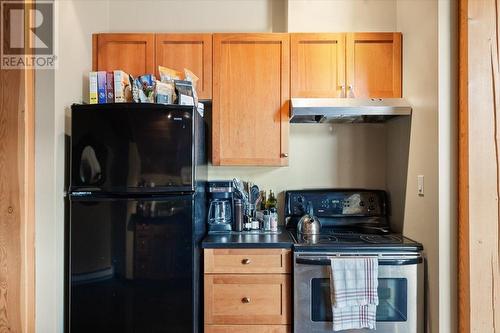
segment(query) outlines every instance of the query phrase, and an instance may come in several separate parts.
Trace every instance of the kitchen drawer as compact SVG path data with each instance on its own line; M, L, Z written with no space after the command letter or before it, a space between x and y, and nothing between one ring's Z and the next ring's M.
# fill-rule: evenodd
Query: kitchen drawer
M206 325L204 332L207 333L291 333L291 326L283 325Z
M291 273L291 251L287 249L204 249L204 255L205 273L267 273L271 274L282 273Z
M204 278L205 286L205 324L291 324L291 297L290 292L291 286L290 279L290 275L285 274L269 275L254 275L206 274Z

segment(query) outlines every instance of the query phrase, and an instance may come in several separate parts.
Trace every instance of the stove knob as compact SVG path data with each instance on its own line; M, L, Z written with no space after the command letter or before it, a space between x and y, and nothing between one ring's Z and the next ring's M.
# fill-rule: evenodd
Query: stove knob
M365 205L364 201L360 201L359 204L360 207L364 207Z
M303 196L299 196L298 198L297 196L297 202L301 203L305 201L304 200Z
M297 208L299 212L299 214L303 214L305 210L305 208L303 204L299 204L298 203Z

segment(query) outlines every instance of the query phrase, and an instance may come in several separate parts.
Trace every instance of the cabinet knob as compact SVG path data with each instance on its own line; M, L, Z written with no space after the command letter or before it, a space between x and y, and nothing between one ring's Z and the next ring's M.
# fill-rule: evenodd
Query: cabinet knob
M251 260L247 258L244 259L240 262L244 265L247 265L251 263Z
M354 87L353 85L349 85L348 87L349 93L347 97L350 98L355 98L355 94Z
M243 297L241 300L242 303L246 304L250 303L250 298L247 297Z
M287 158L288 157L288 153L282 153L281 155L282 157Z
M346 98L346 88L345 84L341 84L343 85L340 85L340 90L341 88L340 95L337 97L342 98Z

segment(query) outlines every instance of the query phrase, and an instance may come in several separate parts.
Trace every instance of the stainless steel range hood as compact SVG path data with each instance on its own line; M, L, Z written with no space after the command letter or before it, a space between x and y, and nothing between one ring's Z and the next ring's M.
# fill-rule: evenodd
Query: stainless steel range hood
M384 122L395 117L411 115L411 107L406 100L401 98L371 99L349 98L291 98L290 123L377 123Z

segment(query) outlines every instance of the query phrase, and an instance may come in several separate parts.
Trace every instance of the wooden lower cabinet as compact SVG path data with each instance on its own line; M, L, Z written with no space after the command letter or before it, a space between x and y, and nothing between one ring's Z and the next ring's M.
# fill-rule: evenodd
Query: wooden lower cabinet
M283 249L204 249L204 313L205 333L286 333L291 332L292 310L291 251Z
M276 275L272 274L260 275L255 274L241 275L219 274L206 274L205 279L205 324L212 324L289 324L291 315L290 306L291 302L290 287L290 275L286 274L280 274Z
M204 259L205 273L254 274L254 273L277 274L291 273L291 251L284 249L206 249Z
M291 333L291 326L287 325L205 325L204 333Z

